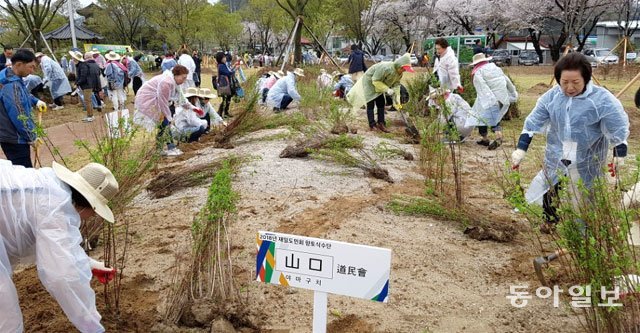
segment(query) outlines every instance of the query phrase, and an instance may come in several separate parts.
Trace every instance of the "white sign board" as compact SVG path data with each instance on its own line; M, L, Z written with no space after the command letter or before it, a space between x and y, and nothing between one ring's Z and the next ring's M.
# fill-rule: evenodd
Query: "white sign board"
M286 234L260 231L257 238L257 255L256 280L263 282L361 298L382 302L388 302L389 280L391 261L391 250L382 248Z
M626 59L628 60L632 60L637 58L637 53L633 52L635 53L627 53L626 55Z

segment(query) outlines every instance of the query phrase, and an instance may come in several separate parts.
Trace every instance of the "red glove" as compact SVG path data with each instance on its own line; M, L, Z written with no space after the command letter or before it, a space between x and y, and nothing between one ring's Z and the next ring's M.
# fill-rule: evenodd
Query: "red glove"
M464 88L462 86L458 86L457 91L459 94L465 93L464 92Z
M116 275L116 269L112 268L106 267L103 262L100 262L90 258L90 263L91 271L94 277L98 279L100 283L105 284L114 279Z
M616 175L616 167L615 163L609 163L608 166L608 172L610 173L611 177L615 177Z
M203 110L199 108L195 108L194 111L198 116L199 117L204 117L204 115L205 115Z

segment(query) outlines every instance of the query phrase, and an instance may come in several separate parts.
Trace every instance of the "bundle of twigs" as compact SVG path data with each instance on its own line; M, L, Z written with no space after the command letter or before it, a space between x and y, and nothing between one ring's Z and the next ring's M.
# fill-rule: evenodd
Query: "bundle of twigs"
M205 164L197 165L177 170L173 168L161 171L149 184L146 188L154 199L166 197L182 189L202 185L210 181L219 169L223 168L223 163L227 163L231 167L235 169L242 161L241 157L232 156L221 159L212 161Z
M358 156L354 156L345 149L319 149L314 155L320 159L329 160L351 167L359 168L367 173L371 177L384 180L390 183L394 182L392 178L389 176L389 172L378 164L375 159L370 156L364 149L361 148L356 150Z
M314 134L311 138L304 138L297 141L294 145L289 145L280 153L279 158L289 158L304 157L308 156L311 152L315 151L324 147L329 139L329 136L322 132Z
M237 194L232 190L231 180L233 168L226 162L216 174L209 189L207 203L193 222L191 227L193 244L189 264L185 271L176 268L176 276L182 276L182 279L174 279L175 283L168 298L164 316L165 320L171 323L177 323L191 301L205 298L217 301L221 304L225 304L241 301L233 278L233 264L231 258L231 242L227 225L233 220L236 209Z
M261 123L262 116L257 111L257 104L259 96L258 94L252 94L249 98L247 103L245 109L235 116L233 120L221 131L217 133L213 137L217 147L228 148L230 144L231 139L240 135L254 130L257 124Z

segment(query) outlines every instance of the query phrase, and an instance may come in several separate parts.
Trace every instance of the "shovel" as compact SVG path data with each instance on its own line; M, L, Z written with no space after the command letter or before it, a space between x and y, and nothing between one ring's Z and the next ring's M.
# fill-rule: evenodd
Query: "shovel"
M405 132L413 138L415 139L419 139L420 135L418 129L413 125L410 122L404 113L402 104L399 104L394 107L399 111L399 112L406 127Z

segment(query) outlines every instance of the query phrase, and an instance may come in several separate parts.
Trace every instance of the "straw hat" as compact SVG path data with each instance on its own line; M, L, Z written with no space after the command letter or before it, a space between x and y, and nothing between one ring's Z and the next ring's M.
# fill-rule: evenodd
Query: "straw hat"
M80 62L82 62L84 61L84 57L82 53L78 51L68 51L69 55L74 59Z
M110 61L116 61L121 59L121 56L114 52L115 51L111 51L105 55L105 58Z
M303 77L304 77L304 70L300 68L295 68L297 69L294 69L293 73L298 76Z
M200 96L198 92L198 88L194 87L190 87L188 88L187 88L183 96L187 98L195 96Z
M276 72L273 72L273 75L278 79L283 78L281 77L285 76L284 72L281 70L280 70Z
M96 48L92 48L91 51L93 54L100 54L100 51Z
M75 173L71 171L62 165L53 161L52 167L57 177L80 193L91 205L94 211L100 216L109 222L114 223L114 215L108 206L108 201L112 199L117 193L119 189L118 183L111 171L101 164L95 163L89 163Z
M344 73L341 72L336 70L337 71L332 72L331 76L332 75L334 77L336 77Z
M472 64L471 62L470 66L473 66L477 64L485 61L489 61L493 59L492 57L486 57L484 53L478 53L473 56Z
M45 55L41 52L39 52L35 53L35 55L36 59L41 57Z
M200 88L198 92L198 96L204 98L213 99L218 97L210 90L211 89L206 88Z

